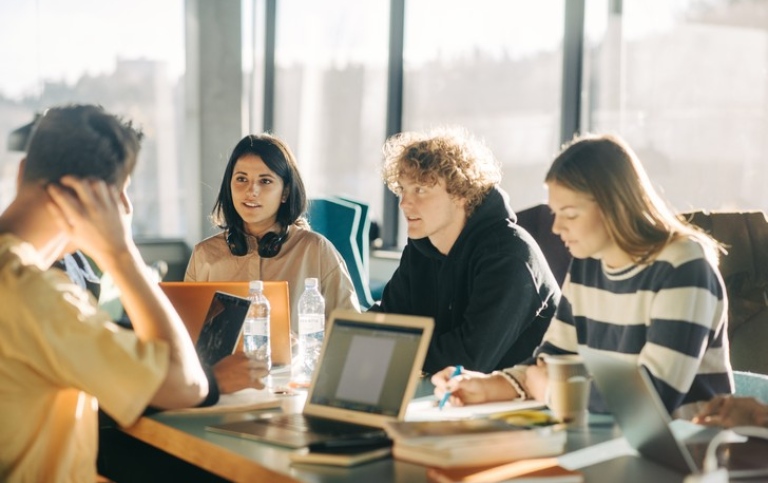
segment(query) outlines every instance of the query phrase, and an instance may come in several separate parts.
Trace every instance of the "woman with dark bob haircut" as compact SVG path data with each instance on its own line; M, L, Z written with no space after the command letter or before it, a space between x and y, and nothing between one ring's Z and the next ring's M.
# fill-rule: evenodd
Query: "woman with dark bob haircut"
M288 281L292 316L291 325L295 333L298 327L298 300L303 291L305 278L312 277L317 278L326 304L326 319L334 309L360 310L357 296L345 263L330 241L321 235L310 230L306 220L307 196L294 156L287 144L275 136L266 133L246 136L234 147L225 170L218 196L212 211L212 222L223 231L202 241L195 246L185 274L185 281ZM232 392L251 385L247 371L241 365L242 355L233 355L216 364L214 370L222 393Z

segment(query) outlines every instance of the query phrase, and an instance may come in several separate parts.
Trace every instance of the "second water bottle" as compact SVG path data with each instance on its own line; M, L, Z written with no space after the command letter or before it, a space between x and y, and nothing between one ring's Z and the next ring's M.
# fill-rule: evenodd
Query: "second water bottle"
M320 291L317 278L306 278L305 283L305 289L298 302L299 323L298 332L298 347L292 365L292 380L295 385L305 387L309 385L323 345L325 321L325 301Z

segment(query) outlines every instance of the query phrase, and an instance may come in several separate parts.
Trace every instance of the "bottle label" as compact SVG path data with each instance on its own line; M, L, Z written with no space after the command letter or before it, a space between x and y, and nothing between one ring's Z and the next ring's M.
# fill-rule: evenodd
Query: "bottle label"
M324 330L324 325L325 319L324 315L310 314L299 315L299 333L303 335L318 332Z
M269 334L270 323L269 318L260 317L262 318L256 318L246 319L246 323L244 325L246 334L251 335L265 336L269 337L270 333Z
M269 336L269 318L256 318L248 317L244 324L244 349L246 354L250 359L264 362L268 370L271 365L271 352Z

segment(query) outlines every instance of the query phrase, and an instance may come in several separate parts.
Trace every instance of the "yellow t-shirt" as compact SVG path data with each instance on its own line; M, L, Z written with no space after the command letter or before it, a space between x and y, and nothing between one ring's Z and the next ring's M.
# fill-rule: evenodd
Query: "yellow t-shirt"
M139 417L165 377L169 361L169 349L164 341L141 342L133 332L122 329L110 321L108 314L99 310L92 296L70 281L63 272L44 269L34 248L11 235L0 235L0 481L92 482L96 479L97 429L97 412L99 405L121 425L130 425Z

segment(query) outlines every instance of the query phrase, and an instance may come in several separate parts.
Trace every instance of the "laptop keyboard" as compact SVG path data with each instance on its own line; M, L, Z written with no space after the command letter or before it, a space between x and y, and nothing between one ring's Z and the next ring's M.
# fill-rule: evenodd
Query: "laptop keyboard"
M298 431L305 432L309 430L306 420L302 414L280 414L271 417L269 420L270 424L278 427Z

